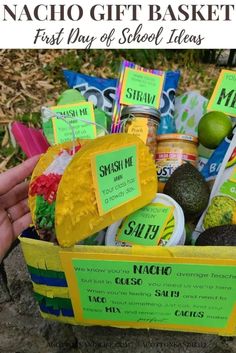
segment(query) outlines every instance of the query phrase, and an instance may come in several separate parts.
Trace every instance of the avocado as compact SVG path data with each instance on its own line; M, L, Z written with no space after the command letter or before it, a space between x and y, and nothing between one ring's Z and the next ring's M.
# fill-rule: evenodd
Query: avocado
M200 173L196 168L189 163L184 163L173 172L166 184L164 188L164 193L172 197L182 208L186 219L188 220L193 219L199 216L206 208L208 204L210 193L209 187Z
M57 101L57 105L74 104L86 101L86 100L83 96L78 90L74 89L67 89L69 90L65 90L59 97Z
M236 246L236 225L224 225L222 226L218 226L210 228L209 228L202 233L200 235L196 241L195 245L198 246Z

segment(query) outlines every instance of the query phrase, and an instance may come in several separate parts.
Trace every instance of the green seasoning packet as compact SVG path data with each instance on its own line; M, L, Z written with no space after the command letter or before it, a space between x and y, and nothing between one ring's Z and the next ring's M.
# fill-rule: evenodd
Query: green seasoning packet
M233 224L236 222L236 178L235 180L236 172L236 133L233 138L226 153L212 190L210 198L210 202L207 209L204 213L200 219L194 232L192 237L194 243L200 233L202 233L204 229L222 225Z

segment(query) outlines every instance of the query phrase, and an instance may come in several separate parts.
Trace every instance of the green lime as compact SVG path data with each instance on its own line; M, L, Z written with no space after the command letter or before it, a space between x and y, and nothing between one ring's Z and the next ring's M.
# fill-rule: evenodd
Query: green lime
M86 101L86 100L83 96L78 90L74 89L67 89L69 90L65 90L59 97L57 101L57 105L74 104Z
M198 125L198 137L201 144L207 148L211 149L215 149L226 136L231 132L232 128L232 122L230 117L225 114L221 112L216 111L212 111L205 114L201 119Z

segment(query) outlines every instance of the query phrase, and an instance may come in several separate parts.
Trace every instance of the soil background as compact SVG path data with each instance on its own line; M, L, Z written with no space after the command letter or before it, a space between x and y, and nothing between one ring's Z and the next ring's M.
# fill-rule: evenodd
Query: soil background
M152 330L121 329L106 327L89 327L75 326L58 323L41 318L37 305L33 297L32 287L23 257L20 246L16 246L4 262L4 271L2 267L0 278L0 353L112 353L205 353L236 353L236 338L226 337L222 337L215 335L211 335Z

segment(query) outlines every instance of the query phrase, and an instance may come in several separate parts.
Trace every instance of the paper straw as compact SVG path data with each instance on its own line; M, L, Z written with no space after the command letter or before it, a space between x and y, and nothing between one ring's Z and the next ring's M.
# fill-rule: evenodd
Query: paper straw
M121 64L120 69L120 73L117 85L115 102L113 110L112 123L111 133L115 133L120 132L120 116L124 105L120 103L120 99L122 87L123 86L124 76L126 68L132 68L138 71L142 71L151 73L160 76L162 76L164 72L160 70L144 68L132 62L130 62L126 60L124 60Z

